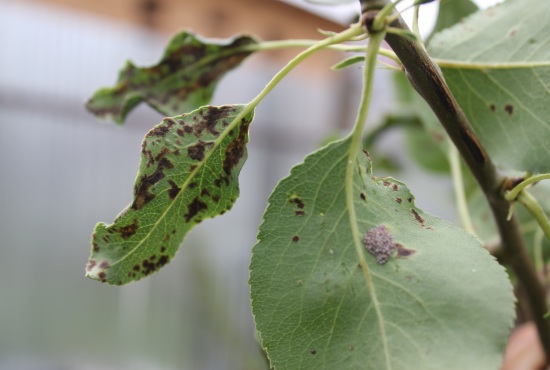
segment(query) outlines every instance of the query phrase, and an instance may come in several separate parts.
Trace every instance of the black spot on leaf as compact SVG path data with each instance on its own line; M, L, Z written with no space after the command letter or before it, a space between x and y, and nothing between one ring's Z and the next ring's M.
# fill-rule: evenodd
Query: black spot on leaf
M180 189L177 185L173 180L168 180L169 186L170 184L170 189L168 190L168 194L170 198L170 199L174 199L179 193Z
M489 107L492 112L495 112L496 111L496 107L495 104L490 104L490 105Z
M366 201L366 195L363 193L362 194L361 192L360 197L363 201Z
M514 110L514 109L513 105L509 104L506 104L504 108L506 112L508 115L512 115Z
M132 204L131 208L136 210L142 208L146 204L156 197L156 195L149 192L150 188L165 177L164 170L167 169L172 169L174 166L168 159L164 157L159 162L156 169L153 173L149 175L145 174L141 176L141 177L136 185L134 190L135 196L134 202Z
M402 202L402 198L398 197L397 196L396 201L397 203L401 204Z
M188 222L195 216L200 212L208 208L207 204L203 202L197 197L193 199L193 201L189 204L188 209L188 213L184 215L186 223L187 222Z
M295 235L294 237L293 235L292 241L294 242L298 242L300 240L299 236Z
M204 159L205 146L204 142L200 141L195 144L191 146L188 147L187 152L189 157L194 160L201 161Z
M412 213L416 221L420 223L423 227L424 225L424 220L418 213L415 209L411 209L411 213Z

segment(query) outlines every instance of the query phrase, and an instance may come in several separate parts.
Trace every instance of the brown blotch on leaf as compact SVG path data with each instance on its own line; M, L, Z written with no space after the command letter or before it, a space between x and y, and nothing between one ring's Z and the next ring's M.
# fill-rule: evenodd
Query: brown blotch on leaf
M98 268L102 270L104 270L108 268L109 268L110 265L109 265L108 261L103 261L99 264Z
M504 109L508 115L512 115L514 110L514 109L513 105L509 104L506 104L504 108Z
M99 252L100 248L98 244L94 243L92 247L93 251L95 252Z
M364 193L360 193L360 198L364 201L366 201L366 195Z
M397 203L401 204L402 202L402 198L398 197L397 196L396 201Z
M157 196L149 192L150 187L157 183L165 177L164 170L167 169L171 169L175 166L168 159L164 157L159 162L156 169L152 174L148 175L142 175L138 182L135 186L134 192L135 196L134 202L132 203L131 208L136 210L141 208Z
M397 243L396 242L395 247L397 251L397 257L404 258L408 257L415 253L416 253L416 251L412 249L408 249L403 246L402 244Z
M204 188L201 191L201 196L210 196L210 193L208 189Z
M174 199L179 193L180 189L177 185L173 180L168 180L169 186L170 184L170 189L168 190L168 194L170 198L170 199Z
M300 240L299 236L295 235L294 237L293 235L292 241L294 242L298 242Z
M423 227L424 225L424 220L418 213L415 209L411 209L411 213L412 213L416 221L420 223Z
M410 198L407 198L407 200L410 204L412 201L412 197L408 197Z
M204 159L205 145L204 141L200 141L193 145L188 147L187 152L189 157L194 160L201 161Z
M214 195L213 194L212 199L214 202L219 202L220 200L220 196L218 195Z
M392 188L393 190L394 191L398 191L399 187L397 184L393 184Z
M315 348L311 348L309 351L311 355L315 355L317 354L317 350Z
M176 123L172 120L169 120L169 121L165 119L161 124L153 128L146 136L147 137L155 136L158 137L162 137L166 135L170 129L171 126ZM164 124L164 122L168 122L168 124Z
M137 272L141 271L140 270L140 266L136 264L136 265L133 266L133 270Z
M291 202L296 204L296 205L299 209L303 209L305 206L303 202L300 198L296 197L295 197L290 200Z
M102 271L98 275L98 277L102 283L107 282L106 275L106 273Z
M245 149L247 141L247 137L249 122L243 119L240 124L238 136L227 146L225 153L225 157L223 163L223 169L225 173L224 179L228 185L229 180L233 168L238 165L238 164L245 154Z
M190 189L194 189L197 185L197 183L195 182L191 182L191 184L190 182L188 186L189 188Z
M128 239L136 233L139 228L139 221L138 219L134 219L132 223L128 225L119 228L119 230L120 234L123 239Z
M496 107L495 104L490 104L490 105L489 107L492 112L495 112L496 111Z
M184 215L186 223L187 222L188 222L195 216L200 212L208 208L207 204L203 202L197 197L195 197L189 205L188 208L188 213Z
M161 253L165 252L166 251L166 247L164 246L163 245L160 249Z
M384 186L387 187L390 185L391 185L391 183L387 181L384 180L383 183Z
M86 266L85 270L87 271L91 271L96 265L96 260L89 259L86 265Z
M305 212L302 210L299 210L295 211L295 213L297 216L301 216L305 215Z

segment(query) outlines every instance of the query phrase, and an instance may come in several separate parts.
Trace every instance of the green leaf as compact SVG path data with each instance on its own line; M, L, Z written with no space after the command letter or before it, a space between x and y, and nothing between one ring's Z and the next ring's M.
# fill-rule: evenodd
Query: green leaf
M550 125L548 118L550 110L550 39L546 36L547 22L550 17L550 8L541 0L510 0L492 8L476 13L455 26L435 35L429 46L430 54L436 58L454 95L470 120L480 140L496 164L504 168L541 173L550 172L550 146L547 141L550 136Z
M463 18L477 11L478 10L478 6L470 0L441 0L439 4L438 14L434 28L427 40L429 42L434 34L457 23Z
M141 278L157 270L173 258L186 233L195 225L206 219L222 214L231 208L239 194L238 175L247 155L248 128L254 113L245 113L243 105L203 106L191 113L165 119L146 135L142 144L140 168L135 182L133 202L115 220L111 225L97 223L92 238L92 252L86 268L86 276L111 284L121 285Z
M143 68L136 67L129 61L120 72L117 84L111 88L105 88L98 90L86 105L87 109L100 118L113 120L118 123L122 123L129 111L142 101L144 101L165 116L173 116L196 109L209 103L218 82L225 73L236 67L255 50L251 46L257 44L257 40L248 36L238 36L223 43L204 41L188 31L184 31L174 37L170 42L160 62L154 66Z
M250 269L252 308L261 341L275 369L438 369L498 369L508 333L514 316L514 300L510 284L503 270L474 237L445 221L424 213L414 205L413 197L404 184L390 178L372 178L368 157L361 155L355 165L353 179L353 195L356 218L352 220L347 207L344 182L350 138L333 144L307 157L304 163L294 168L289 177L281 181L271 196L253 253ZM368 251L363 251L368 267L368 274L361 269L351 232L353 222L363 235L384 226L393 239L395 249L388 262L380 265Z
M343 69L357 63L364 63L365 59L366 58L362 55L356 55L358 56L353 56L346 59L336 64L331 67L332 70L338 70Z

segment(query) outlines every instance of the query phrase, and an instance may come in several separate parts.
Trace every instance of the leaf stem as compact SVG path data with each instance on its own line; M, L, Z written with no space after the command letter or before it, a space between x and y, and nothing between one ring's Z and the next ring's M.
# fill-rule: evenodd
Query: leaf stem
M359 108L354 127L351 133L351 142L348 151L348 156L346 166L345 184L346 204L349 216L353 241L361 268L363 272L378 320L380 333L382 338L386 338L383 316L381 312L374 285L367 266L364 254L364 249L361 239L361 234L358 228L353 189L353 178L356 171L357 157L362 146L362 135L365 122L367 118L372 94L374 73L376 68L378 50L385 36L385 32L379 32L371 34L365 57L365 64L363 76L361 99ZM391 368L387 344L385 339L383 341L383 348L387 369Z
M525 179L505 194L505 199L509 201L514 201L520 194L524 189L530 185L545 179L550 179L550 174L540 174L531 176Z
M517 199L531 214L537 221L548 240L550 240L550 222L546 214L540 205L534 197L528 192L524 189L519 195Z
M460 162L459 153L455 146L450 142L448 156L450 164L454 189L458 212L462 225L466 231L475 236L478 237L478 236L472 222L469 211L464 190L464 184Z
M273 89L287 74L304 60L315 52L335 44L347 41L356 36L365 33L359 23L352 25L346 30L320 41L316 42L300 53L286 64L268 83L260 93L250 102L246 106L241 113L243 117L255 108ZM285 42L281 41L277 44L279 48Z

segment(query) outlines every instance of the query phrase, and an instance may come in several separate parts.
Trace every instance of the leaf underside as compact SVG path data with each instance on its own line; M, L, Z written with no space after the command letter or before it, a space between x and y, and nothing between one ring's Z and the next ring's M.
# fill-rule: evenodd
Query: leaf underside
M547 36L547 21L550 17L550 8L541 0L510 0L491 8L481 11L467 18L462 22L434 36L429 46L430 55L436 58L453 93L468 117L481 141L496 164L503 168L535 172L550 172L550 122L548 118L550 112L550 40Z
M119 73L118 82L114 87L99 89L86 104L87 109L100 118L112 120L118 123L122 123L129 111L141 102L144 101L165 116L173 116L196 109L210 103L215 88L218 82L225 73L236 67L248 56L254 51L249 47L257 43L257 39L247 36L238 36L223 43L209 42L202 40L189 31L183 31L172 38L160 62L154 66L143 68L136 67L129 61Z
M253 253L250 269L252 308L262 345L275 369L495 369L499 369L503 349L514 315L514 300L510 284L503 269L471 235L445 221L424 213L414 205L414 198L404 184L390 178L373 178L370 173L370 161L362 154L356 165L353 180L353 195L356 219L351 220L346 205L344 181L349 144L349 138L330 145L311 155L277 186L270 199ZM395 241L395 249L388 263L378 264L374 256L364 250L369 272L367 279L359 266L351 232L352 221L363 235L383 225Z
M231 208L239 194L238 176L247 155L248 127L253 117L253 112L239 118L244 105L204 106L190 113L165 119L146 135L142 144L140 168L135 182L133 202L111 224L97 223L92 238L92 252L86 267L86 276L111 284L122 285L150 274L169 262L173 257L187 232L202 220L222 214Z

